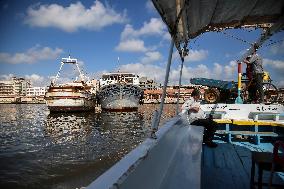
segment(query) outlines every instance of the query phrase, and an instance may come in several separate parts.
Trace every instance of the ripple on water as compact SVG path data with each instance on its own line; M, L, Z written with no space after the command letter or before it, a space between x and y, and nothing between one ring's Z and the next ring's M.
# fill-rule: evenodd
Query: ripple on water
M0 104L0 187L4 186L7 188L37 188L38 184L45 188L73 188L85 186L110 167L132 149L142 142L147 136L151 122L152 111L159 107L156 105L146 105L139 107L138 112L102 112L97 114L93 113L62 113L50 114L46 106L43 104L38 105L34 104ZM162 117L166 119L172 116L175 108L165 106L166 112Z

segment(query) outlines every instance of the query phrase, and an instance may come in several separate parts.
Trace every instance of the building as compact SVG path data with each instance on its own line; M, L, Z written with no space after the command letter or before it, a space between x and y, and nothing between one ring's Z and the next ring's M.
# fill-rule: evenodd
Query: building
M160 103L163 91L162 89L159 89L155 90L144 90L144 94L143 99L144 103ZM174 86L168 86L166 92L165 103L175 103L177 102L179 90L178 87ZM190 97L192 92L194 89L194 87L192 86L181 86L180 90L179 103L183 103ZM201 95L203 96L205 89L206 88L200 88Z
M139 85L142 90L156 90L161 88L161 84L156 83L155 81L151 79L147 79L147 77L143 77L139 78Z
M27 79L14 77L12 79L14 83L14 87L15 95L17 95L26 96L27 92L27 88L29 88L31 86L30 81L26 80Z
M25 96L27 93L27 88L31 87L30 86L30 81L27 80L23 78L12 77L12 80L0 81L0 96Z
M14 82L12 81L0 81L0 96L9 96L14 95Z
M99 89L100 85L99 80L95 79L89 81L87 81L86 84L91 87L90 92L94 94L96 94L96 93Z
M47 88L45 87L30 87L28 88L27 89L27 94L25 95L30 96L44 96L47 91Z

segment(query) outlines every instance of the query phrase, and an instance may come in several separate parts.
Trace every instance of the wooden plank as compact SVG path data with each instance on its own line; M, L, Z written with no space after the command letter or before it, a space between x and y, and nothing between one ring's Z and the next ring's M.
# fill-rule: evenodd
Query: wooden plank
M213 157L214 159L213 150L204 145L203 148L203 166L207 168L212 167L214 164Z
M241 188L248 188L248 181L246 180L249 180L247 174L244 170L242 163L241 164L240 159L232 146L233 145L228 144L224 143L226 144L221 144L216 148L212 150L207 148L203 151L205 152L206 150L213 151L214 157L214 166L207 167L203 167L203 171L206 171L203 174L207 180L204 180L205 183L202 183L202 187L203 189L212 188L230 188L234 189ZM206 155L206 153L203 154Z
M234 162L233 173L234 177L232 177L236 179L236 186L238 183L238 188L249 188L249 179L247 171L245 171L245 168L241 159L238 155L237 151L236 153L235 145L231 145L230 148L232 148L232 153L231 153L233 164Z
M223 147L227 144L221 144L216 148L212 149L205 146L204 147L204 165L207 164L207 166L203 166L202 171L202 189L222 188L226 187L234 189L238 189L237 188L232 182L232 174L231 170L226 167L225 163L224 166L220 166L220 164L218 161L222 161L221 160L217 158L220 156L215 154L219 153L217 154L223 154L227 150ZM209 154L209 158L205 156ZM208 159L210 163L206 162ZM209 164L211 165L209 167L208 163ZM212 160L214 160L213 162L212 164ZM216 161L218 162L217 164Z
M224 150L221 148L217 148L213 151L214 157L214 164L216 168L222 168L226 167L224 155Z

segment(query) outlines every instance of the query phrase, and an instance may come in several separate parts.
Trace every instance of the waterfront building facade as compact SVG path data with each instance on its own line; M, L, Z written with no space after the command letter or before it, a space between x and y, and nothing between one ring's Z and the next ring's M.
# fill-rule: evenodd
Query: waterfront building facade
M139 80L139 86L142 90L146 91L144 90L156 90L161 88L161 84L156 83L153 79L149 79L146 77L140 77Z
M14 82L12 81L0 81L0 96L9 96L14 95Z
M25 96L27 93L27 88L31 87L30 86L30 81L23 78L12 77L11 80L4 80L0 81L0 96Z
M27 96L44 96L47 91L47 88L45 87L30 87L28 88L27 89Z
M93 94L97 94L95 93L99 90L100 84L99 80L95 79L93 79L91 80L86 82L87 85L90 86L90 92Z

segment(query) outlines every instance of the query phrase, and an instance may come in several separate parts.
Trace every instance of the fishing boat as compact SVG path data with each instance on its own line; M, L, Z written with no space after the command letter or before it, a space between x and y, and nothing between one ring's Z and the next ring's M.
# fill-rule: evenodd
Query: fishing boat
M98 101L101 106L102 110L113 111L137 111L139 104L143 98L143 90L139 86L139 76L132 73L114 72L116 73L107 73L103 74L100 80L100 89L97 94Z
M260 46L275 33L284 28L284 1L272 0L237 1L221 0L217 1L207 0L152 0L155 7L166 24L172 39L170 47L160 108L154 112L153 116L151 136L89 185L88 189L98 188L102 189L113 188L128 189L132 188L163 189L177 188L181 189L190 188L199 189L216 188L220 189L231 188L255 188L255 152L262 154L268 151L270 156L269 164L272 168L273 147L276 155L280 152L273 144L276 140L283 140L279 134L283 133L284 123L284 106L280 104L243 104L237 99L235 104L205 104L200 107L207 115L213 115L214 121L225 127L223 136L228 139L218 138L215 134L215 139L219 144L217 148L212 149L202 144L203 127L191 126L185 113L180 113L171 119L161 127L159 125L165 98L174 44L179 52L181 60L181 68L179 85L181 85L182 70L185 57L188 51L187 47L191 40L205 32L221 31L228 28L255 27L265 27L264 32L255 43ZM273 170L265 174L264 180L262 180L262 168L258 163L258 188L263 185L262 181L268 183L273 174ZM231 140L232 135L248 136L256 140L254 142L246 141ZM253 46L238 61L242 62L253 50ZM279 182L283 185L283 180L279 175L274 177L273 182ZM259 130L265 127L272 130L273 134ZM270 136L270 141L263 143L259 139ZM249 131L244 129L254 129ZM242 86L239 82L238 87Z
M84 80L84 77L79 68L78 64L77 59L71 58L70 56L67 58L62 58L61 65L59 70L55 78L51 83L45 95L46 104L51 112L59 112L82 111L86 111L94 109L96 104L95 101L95 95L90 92L91 86L87 85ZM59 77L61 71L64 64L71 64L75 65L79 73L80 79L69 83L57 84L56 82Z

